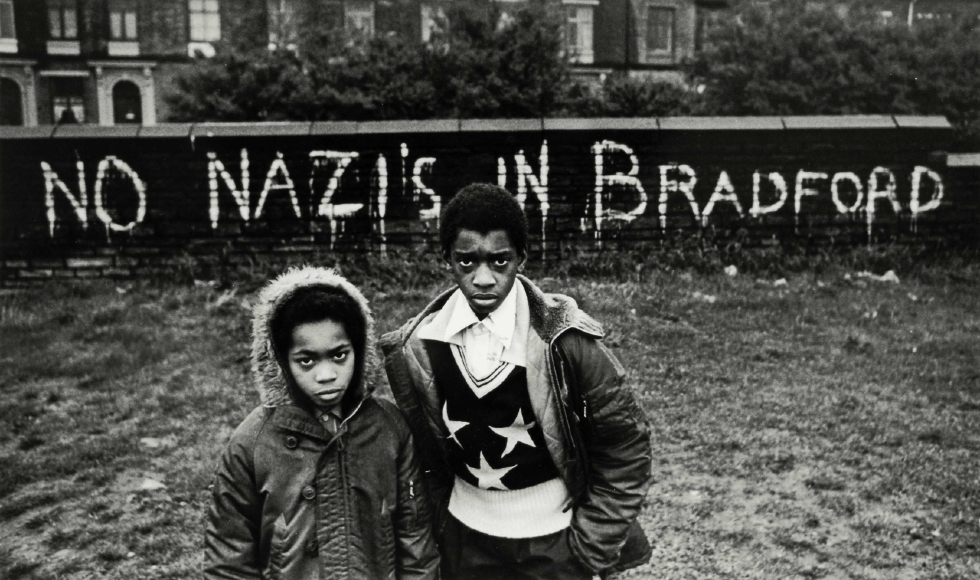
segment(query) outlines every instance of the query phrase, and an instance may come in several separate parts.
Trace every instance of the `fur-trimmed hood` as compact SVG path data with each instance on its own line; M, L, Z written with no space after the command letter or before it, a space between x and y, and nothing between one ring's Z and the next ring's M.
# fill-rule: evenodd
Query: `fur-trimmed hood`
M351 297L359 307L361 318L364 325L365 345L363 356L363 369L359 383L350 385L344 401L356 401L370 395L379 376L380 368L376 346L374 319L367 300L356 287L332 269L308 266L300 268L292 268L272 281L263 288L253 309L253 318L251 368L263 407L272 407L298 404L293 395L284 369L285 359L277 353L272 340L272 324L282 305L300 289L312 287L324 287L341 291Z

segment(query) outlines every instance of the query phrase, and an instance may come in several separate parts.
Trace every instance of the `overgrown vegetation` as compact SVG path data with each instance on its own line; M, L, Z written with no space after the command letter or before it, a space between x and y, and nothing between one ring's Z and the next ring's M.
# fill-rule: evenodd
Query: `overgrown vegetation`
M740 1L708 31L703 50L680 66L686 82L680 84L639 79L612 73L599 88L573 80L563 53L561 7L545 0L536 0L516 9L508 5L510 23L502 27L499 2L478 9L456 2L427 46L409 42L397 31L366 41L323 28L296 32L295 50L228 44L179 79L170 102L177 120L346 120L566 116L775 115L848 114L943 114L956 125L957 148L976 147L980 138L980 36L976 15L967 11L953 19L917 20L910 29L900 17L884 22L880 10L862 2Z
M951 18L916 20L910 29L901 17L885 23L879 8L864 2L816 3L803 0L789 0L775 3L751 1L738 3L735 16L714 28L705 47L687 67L693 86L704 88L697 109L711 115L915 114L945 115L956 127L960 147L980 138L980 28L975 10L964 6L963 13Z
M714 266L727 263L708 250L694 268L678 268L666 254L569 255L562 262L532 265L532 274L546 290L567 292L606 326L606 343L623 360L652 423L656 482L640 521L656 546L653 561L635 574L637 578L974 578L980 573L980 466L975 459L980 443L980 304L976 299L979 263L951 254L933 261L896 249L862 250L804 272L783 261L729 278ZM152 282L46 287L0 295L0 527L0 578L193 578L200 561L202 520L214 459L235 426L258 401L248 372L249 308L255 288L282 265L257 264L215 282ZM433 256L378 259L322 256L319 261L335 264L366 290L384 332L419 310L449 279ZM879 282L856 275L863 268L899 270L900 283ZM141 489L147 479L166 485L161 489Z
M170 101L175 120L354 120L477 117L533 117L554 113L569 86L568 67L561 55L563 49L560 22L554 12L557 8L541 0L535 0L509 12L506 26L498 26L502 17L501 4L479 5L453 3L426 46L398 34L382 34L370 39L342 34L336 29L296 26L293 33L294 41L274 50L252 44L225 43L213 59L201 59L190 73L179 77ZM319 20L309 15L300 22Z

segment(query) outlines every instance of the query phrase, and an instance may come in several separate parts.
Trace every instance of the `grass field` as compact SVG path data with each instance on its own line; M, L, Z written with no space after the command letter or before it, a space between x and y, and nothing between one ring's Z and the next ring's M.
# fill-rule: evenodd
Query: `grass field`
M980 277L975 272L905 278L898 284L845 276L841 269L819 274L796 274L783 286L756 277L654 272L628 282L538 278L545 290L564 290L607 326L607 342L627 366L652 424L656 479L641 520L656 549L651 563L631 573L636 578L865 578L869 579L980 578ZM96 284L76 287L54 286L0 296L0 578L191 578L200 564L202 518L214 459L235 426L258 401L248 373L249 291L206 286ZM440 286L418 280L402 291L386 291L377 283L366 288L384 332L418 310ZM149 481L165 487L143 489Z

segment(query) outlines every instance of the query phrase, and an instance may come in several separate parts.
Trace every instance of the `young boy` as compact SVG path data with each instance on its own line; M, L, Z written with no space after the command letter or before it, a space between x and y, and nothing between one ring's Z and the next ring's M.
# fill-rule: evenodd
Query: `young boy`
M438 579L439 558L430 531L430 520L409 430L396 407L371 396L379 370L375 354L373 319L365 298L355 287L329 269L307 268L292 270L270 283L261 293L254 309L252 369L262 402L235 431L215 475L206 534L205 577L211 579L269 578L274 579Z
M447 204L439 227L444 256L458 287L442 294L406 325L382 338L389 383L412 428L435 515L444 578L479 579L604 577L648 561L652 550L636 521L650 483L651 456L646 418L624 380L625 370L601 341L602 328L566 296L545 294L520 274L527 257L527 225L519 204L507 191L493 185L475 184L464 188Z

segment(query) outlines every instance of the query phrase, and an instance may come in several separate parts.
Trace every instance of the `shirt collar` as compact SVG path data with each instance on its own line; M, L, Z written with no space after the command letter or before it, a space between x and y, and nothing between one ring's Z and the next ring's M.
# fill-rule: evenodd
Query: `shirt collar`
M499 340L506 349L511 344L516 324L518 288L518 283L515 283L511 290L497 309L492 312L481 321L473 311L461 291L457 290L454 294L456 298L454 306L446 325L444 334L442 338L444 342L457 342L460 333L471 326L481 324Z
M500 360L520 366L526 366L526 352L527 338L530 328L530 310L527 293L519 279L500 307L487 317L493 326L491 330L501 341L505 348ZM479 321L468 305L461 291L457 289L427 323L419 327L417 335L420 339L451 343L462 347L462 338L461 331ZM504 341L500 334L506 334L507 342ZM450 322L458 316L458 321Z

